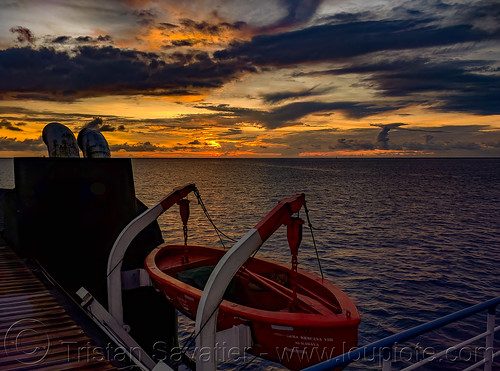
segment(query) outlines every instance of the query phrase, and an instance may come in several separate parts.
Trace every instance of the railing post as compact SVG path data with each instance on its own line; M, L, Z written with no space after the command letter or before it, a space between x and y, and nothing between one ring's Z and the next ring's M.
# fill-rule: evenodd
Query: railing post
M486 336L485 353L485 358L484 371L492 371L493 357L494 335L496 306L492 306L488 308L487 321L487 329L488 335Z
M389 347L391 348L385 347L383 349L382 355L383 359L382 366L382 371L391 371L392 369L392 365L393 351L392 347L394 346Z

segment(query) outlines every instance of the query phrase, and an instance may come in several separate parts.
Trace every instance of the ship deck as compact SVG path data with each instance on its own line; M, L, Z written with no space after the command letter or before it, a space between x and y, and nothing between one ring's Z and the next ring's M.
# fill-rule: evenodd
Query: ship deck
M105 346L100 346L77 324L68 311L57 297L10 248L0 245L0 370L7 370L111 370L116 369L108 359L109 353Z

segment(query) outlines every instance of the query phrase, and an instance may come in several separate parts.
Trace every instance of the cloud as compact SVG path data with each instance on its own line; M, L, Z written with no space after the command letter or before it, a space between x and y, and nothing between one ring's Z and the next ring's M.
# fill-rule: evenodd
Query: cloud
M0 151L40 151L46 149L41 137L37 139L31 139L17 140L17 138L0 137Z
M222 133L218 134L219 137L236 136L243 134L243 130L239 128L229 128L228 130Z
M102 132L127 131L124 125L113 126L113 125L103 123L103 119L100 117L95 117L94 119L83 126L82 129L85 128L96 130Z
M51 43L58 44L64 44L71 40L73 38L69 36L59 36L51 40Z
M380 145L381 149L388 149L388 143L389 141L388 134L391 129L395 129L407 124L401 123L392 123L390 124L371 124L372 126L376 126L381 128L382 129L380 133L378 134L377 139L377 143Z
M434 139L434 136L429 134L425 135L424 136L425 144L428 145L432 144L432 140Z
M176 146L164 146L152 143L149 141L132 144L126 143L120 144L110 145L110 150L113 152L123 151L128 152L168 152L185 151L187 150L192 151L196 151L197 149L191 145L187 146L178 145Z
M48 40L44 43L49 44L73 45L94 44L108 44L113 42L112 36L108 35L99 35L98 37L88 36L81 36L75 37L62 35Z
M387 107L378 107L375 105L363 103L347 102L328 102L312 101L310 102L297 102L284 105L276 108L266 113L262 116L265 126L269 128L275 128L292 124L309 114L320 112L339 111L350 118L357 119L369 116L392 109Z
M62 101L72 101L79 98L119 94L151 94L156 95L188 88L193 90L218 88L245 72L254 72L255 68L236 62L215 62L205 53L188 53L176 55L177 59L165 61L157 54L117 48L111 46L95 47L86 45L74 49L71 54L45 47L39 49L25 48L11 48L0 51L0 74L4 77L0 81L0 96L8 95L22 99L24 94L33 94L30 98L35 99L38 95ZM178 60L183 57L182 63Z
M390 20L366 21L338 24L330 24L315 26L295 31L272 35L260 35L253 37L251 41L241 43L227 49L216 52L214 56L222 60L237 59L261 65L285 66L294 64L327 61L344 61L350 58L376 52L396 50L415 49L430 47L452 45L459 43L474 42L497 39L500 35L475 28L468 24L441 26L432 24L433 19L416 21L412 20Z
M391 132L391 141L387 143L387 149L399 150L422 151L439 156L465 156L469 155L480 156L500 156L500 151L496 145L500 140L500 130L488 125L445 125L438 127L396 127L394 133ZM428 134L422 135L417 132L429 132L434 134Z
M323 19L330 22L333 21L336 23L350 23L357 22L370 19L376 17L373 13L366 11L361 12L341 12L331 15L325 16Z
M310 102L295 102L276 107L268 111L229 106L225 104L215 106L211 105L198 105L197 108L202 108L219 112L229 114L234 118L238 118L240 122L247 122L259 124L269 129L302 124L300 120L309 114L322 113L333 111L338 111L350 118L357 119L377 114L378 113L396 109L393 107L378 106L374 104L350 102L328 102L312 101Z
M85 128L97 130L102 126L103 122L102 118L98 117L95 117L93 120L83 126L83 128Z
M283 3L286 13L283 17L271 24L261 28L260 32L266 33L271 32L275 32L278 30L302 25L312 19L318 8L323 2L322 0L285 0Z
M246 27L246 23L241 21L232 23L226 22L211 23L204 21L197 21L190 19L181 19L180 23L182 27L185 31L195 31L199 32L203 34L215 36L220 35L224 33L229 30L240 30L245 27Z
M198 140L194 140L194 141L187 143L190 145L201 145L202 143Z
M183 40L172 40L171 43L173 46L180 47L187 46L191 46L196 44L196 42L195 40L191 40L185 39Z
M15 27L11 27L9 31L17 35L17 41L21 43L27 43L32 44L36 41L35 40L33 33L27 28L21 26L17 26Z
M195 108L218 112L215 114L198 114L190 115L171 120L181 123L196 119L200 121L205 120L216 121L216 126L227 126L242 123L246 123L255 124L269 129L297 125L301 125L304 117L310 114L325 114L335 112L340 112L350 118L357 119L396 109L394 106L379 106L369 103L343 102L328 102L313 101L309 102L297 102L281 105L268 110L263 110L240 107L234 107L227 104L214 105L208 104L200 104L195 106Z
M157 27L161 29L174 29L179 27L180 26L170 23L165 22L161 22L157 24Z
M246 23L241 21L230 22L224 21L216 21L196 20L188 18L181 18L178 25L167 23L156 23L151 29L160 33L162 37L162 44L163 48L181 47L214 48L226 47L230 43L236 38L239 39L245 36L247 32L250 32ZM143 38L147 43L148 37L147 35Z
M113 126L108 124L103 124L99 129L100 132L112 132L117 130L118 129Z
M145 26L153 24L158 16L154 10L150 9L139 9L134 11L133 10L133 14L137 19L137 23L142 26Z
M321 95L326 93L332 90L331 88L317 89L317 87L313 87L313 88L294 91L281 91L279 92L262 94L261 97L265 103L274 104L287 100Z
M121 144L110 145L110 150L113 152L119 151L134 152L145 152L160 151L164 151L169 150L165 147L153 144L148 141L140 143L132 144L125 143Z
M350 66L310 73L314 75L322 75L331 74L335 75L350 74L357 74L383 97L407 97L408 104L417 103L431 105L436 109L443 111L455 111L486 115L493 115L500 114L500 106L497 101L500 94L500 77L494 61L483 60L465 61L456 60L441 62L433 61L428 58L418 58L404 57L402 58L376 60L366 63L359 62Z
M403 127L400 122L390 124L380 124L366 128L354 129L340 129L306 130L299 132L284 133L278 137L267 138L262 140L263 145L280 149L283 156L296 156L302 153L325 153L331 156L337 153L341 155L360 152L364 154L374 153L378 150L393 151L423 156L441 156L445 157L464 156L500 156L500 130L487 125L477 125L430 127L423 127L413 126L409 128ZM384 141L384 137L380 138L381 128L385 129L386 125L390 130L398 129L391 133L391 140ZM429 134L422 135L421 132L434 132L431 139Z
M342 138L338 138L336 143L328 146L328 149L333 150L347 150L354 151L363 150L363 151L376 149L373 143L366 141L361 141L357 139Z
M2 119L0 122L0 128L3 128L12 131L24 131L18 126L23 126L26 124L22 123L19 123L15 126L10 122L5 119Z

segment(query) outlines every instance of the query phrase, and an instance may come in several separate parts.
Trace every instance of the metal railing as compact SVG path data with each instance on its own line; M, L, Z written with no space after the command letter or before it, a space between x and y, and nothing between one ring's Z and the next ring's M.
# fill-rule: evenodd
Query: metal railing
M476 369L484 365L484 371L492 371L493 361L496 356L500 355L500 351L494 352L494 335L500 328L500 326L495 327L495 314L497 305L500 304L500 296L470 307L396 334L390 336L365 346L348 352L336 357L315 365L309 367L304 370L311 371L331 370L337 367L347 365L352 362L363 360L367 354L374 354L377 352L383 354L382 367L382 371L388 371L392 369L393 357L393 349L396 344L400 344L418 336L441 328L445 326L464 319L480 312L487 310L486 331L474 337L432 355L402 369L401 371L410 371L441 358L446 355L451 351L459 349L479 340L485 337L484 358L466 368L462 371L468 371Z

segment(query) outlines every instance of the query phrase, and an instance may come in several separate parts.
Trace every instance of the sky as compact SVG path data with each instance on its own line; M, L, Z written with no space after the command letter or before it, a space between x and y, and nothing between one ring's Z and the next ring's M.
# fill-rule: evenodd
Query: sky
M152 0L0 0L0 157L47 156L47 150L41 138L42 128L50 122L59 122L71 129L76 136L84 126L100 130L109 144L114 157L500 157L500 3L493 1L412 0L408 1L358 0L192 0L188 1Z

